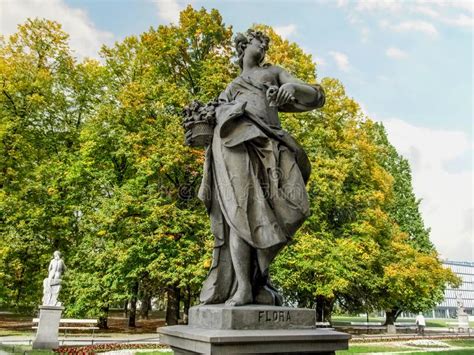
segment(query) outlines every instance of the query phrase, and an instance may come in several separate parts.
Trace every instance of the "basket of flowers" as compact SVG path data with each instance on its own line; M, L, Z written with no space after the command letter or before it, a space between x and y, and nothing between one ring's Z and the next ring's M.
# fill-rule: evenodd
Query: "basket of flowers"
M212 101L206 104L199 101L194 101L183 109L183 125L185 132L185 144L195 147L205 147L211 144L214 129L216 122L215 109L217 106L217 101Z

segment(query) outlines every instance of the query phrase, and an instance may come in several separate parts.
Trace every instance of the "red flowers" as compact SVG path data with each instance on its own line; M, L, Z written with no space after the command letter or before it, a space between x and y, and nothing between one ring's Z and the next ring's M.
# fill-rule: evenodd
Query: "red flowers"
M167 348L167 345L148 343L133 344L129 343L107 343L105 344L97 344L85 346L61 346L57 349L54 349L55 354L68 355L93 355L99 352L103 352L116 350L133 349L158 349Z

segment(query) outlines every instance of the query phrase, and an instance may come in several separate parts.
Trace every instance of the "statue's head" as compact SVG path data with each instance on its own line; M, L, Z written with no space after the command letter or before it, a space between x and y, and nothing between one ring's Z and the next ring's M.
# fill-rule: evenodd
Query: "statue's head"
M250 29L245 33L238 33L234 40L235 46L238 56L238 63L241 69L243 68L243 60L246 55L252 56L256 60L258 64L262 63L265 57L265 54L268 49L270 40L269 37L264 34L260 31Z
M55 251L53 254L54 258L59 259L61 258L61 252L59 251Z

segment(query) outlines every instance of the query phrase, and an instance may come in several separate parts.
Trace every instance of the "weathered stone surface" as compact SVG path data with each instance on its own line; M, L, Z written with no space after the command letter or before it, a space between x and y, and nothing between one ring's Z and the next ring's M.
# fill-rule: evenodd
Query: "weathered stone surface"
M49 306L40 306L39 324L38 325L37 333L32 345L33 349L53 349L59 347L58 334L58 330L62 312L65 307Z
M184 109L185 117L184 123L186 141L192 145L209 145L206 154L202 180L198 196L204 203L209 213L215 241L212 266L201 290L200 301L205 304L216 304L225 303L230 306L240 306L250 304L283 305L283 297L272 285L269 274L270 264L310 214L308 194L305 187L310 175L311 164L303 149L290 134L282 128L278 112L306 112L322 107L326 101L324 91L320 85L305 83L279 67L263 64L270 38L261 32L251 29L244 33L237 34L235 41L241 72L221 93L217 100L205 105L196 101Z
M42 302L43 306L62 306L61 302L58 301L58 297L62 282L62 274L66 271L66 267L59 251L54 251L53 258L50 262L48 270L48 277L43 280L43 298Z
M260 353L289 354L334 354L336 350L343 350L348 348L349 334L337 332L331 329L292 329L252 330L223 330L199 328L179 325L159 329L160 341L171 346L175 354L256 354Z
M244 329L306 329L315 328L315 311L310 309L306 309L287 307L268 306L262 305L249 305L237 307L227 306L220 304L218 305L203 305L192 307L189 311L189 326L197 328L231 330Z

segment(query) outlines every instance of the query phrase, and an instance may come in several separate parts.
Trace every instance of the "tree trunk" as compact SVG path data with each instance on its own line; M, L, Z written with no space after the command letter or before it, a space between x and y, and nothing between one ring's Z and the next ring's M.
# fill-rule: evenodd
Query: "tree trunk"
M123 314L124 318L127 318L128 316L128 302L129 304L128 300L126 300L124 301Z
M107 305L108 306L101 307L100 312L101 315L99 316L98 323L98 327L101 329L108 329L108 324L107 322L108 318L109 306Z
M386 317L384 325L386 326L390 325L394 325L398 317L401 313L402 312L400 309L396 309L397 308L393 309L384 311L386 312Z
M23 288L24 280L23 276L24 276L25 267L22 263L21 269L19 275L18 289L17 290L16 302L15 304L17 308L20 304L20 301L23 297ZM24 257L27 261L28 259L26 255L26 254L28 251L28 249L27 249Z
M188 324L188 321L189 309L191 305L192 297L192 293L190 287L187 287L187 290L186 295L183 301L183 318L184 324Z
M130 309L128 321L128 327L132 328L136 327L136 306L137 302L138 286L138 282L134 282L132 286L132 295L130 301Z
M166 325L177 325L179 317L179 305L180 299L179 288L176 286L171 286L167 288L167 297L166 320Z
M319 322L330 322L331 320L332 307L334 302L333 301L321 296L317 296L319 297L316 297L316 321Z
M149 317L149 312L151 309L151 296L150 294L145 292L142 296L141 298L140 317L143 319L148 319Z

